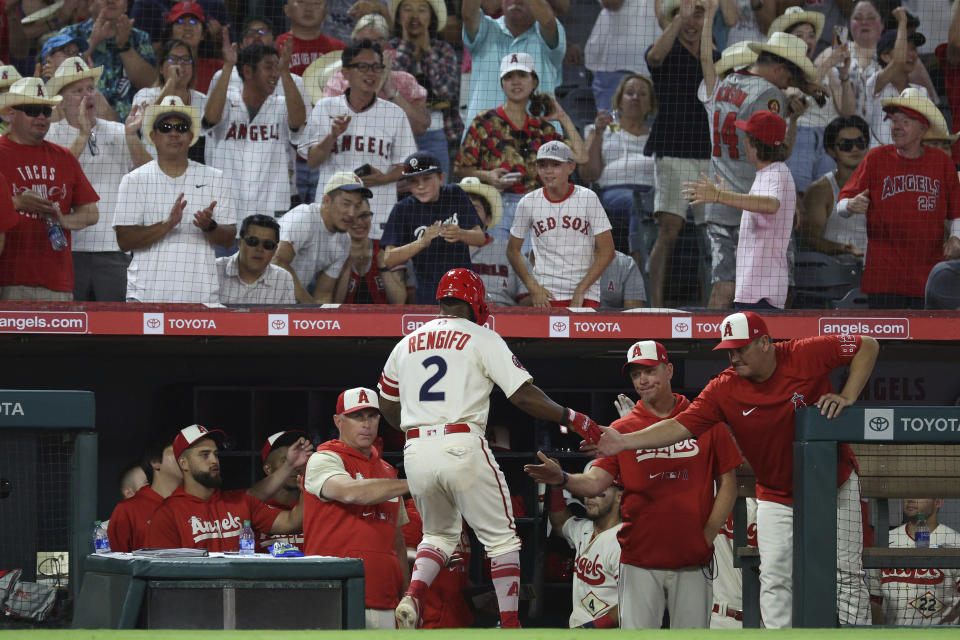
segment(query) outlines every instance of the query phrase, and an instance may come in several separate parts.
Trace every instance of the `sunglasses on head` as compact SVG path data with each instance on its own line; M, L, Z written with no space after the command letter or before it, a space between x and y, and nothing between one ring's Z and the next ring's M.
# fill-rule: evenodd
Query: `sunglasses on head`
M867 144L863 137L858 137L849 139L839 138L836 143L836 148L840 151L845 152L849 152L855 149L863 150L867 148Z
M11 108L18 111L19 111L32 118L35 118L41 115L48 118L51 117L53 110L51 106L43 105L19 105Z
M267 251L272 251L279 245L276 241L269 239L263 239L253 236L245 236L243 239L246 244L251 247L256 247L262 244L263 249Z
M154 127L155 130L165 134L175 130L179 133L183 134L189 132L191 128L189 124L181 123L174 124L167 122L161 122Z

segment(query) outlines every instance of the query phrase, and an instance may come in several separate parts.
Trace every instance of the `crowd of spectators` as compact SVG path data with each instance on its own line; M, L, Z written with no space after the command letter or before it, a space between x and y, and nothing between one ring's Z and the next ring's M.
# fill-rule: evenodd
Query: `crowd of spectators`
M808 268L798 283L795 263L814 253L857 274L835 298L861 290L873 308L914 307L942 306L960 286L948 264L926 283L937 263L960 260L960 213L952 202L956 184L926 174L960 162L960 146L950 128L960 128L960 9L947 3L886 0L601 0L408 0L297 0L246 7L218 0L175 3L171 0L4 0L0 31L0 178L13 203L0 207L0 299L213 303L217 304L422 303L432 301L434 283L446 269L472 265L485 281L492 304L545 306L563 303L614 309L677 304L676 272L691 274L697 292L684 305L790 307L794 292L823 286ZM783 120L785 133L771 157L788 169L794 188L768 212L741 208L758 175L742 124L759 111ZM578 209L583 189L597 193L603 224L591 224L587 243L545 227L553 210ZM556 140L570 152L570 191L552 193L541 173L540 149ZM837 208L846 181L880 171L875 193ZM919 122L919 146L897 138L896 114ZM683 191L705 179L716 186L699 199ZM344 173L356 174L361 190L346 194ZM869 162L873 151L912 162ZM692 234L698 259L679 247ZM598 237L609 226L614 255ZM882 201L893 192L900 196L895 211Z

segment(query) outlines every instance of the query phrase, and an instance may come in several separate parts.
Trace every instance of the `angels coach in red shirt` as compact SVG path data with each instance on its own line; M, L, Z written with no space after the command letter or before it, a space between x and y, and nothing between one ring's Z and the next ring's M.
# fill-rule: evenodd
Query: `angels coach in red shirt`
M267 532L275 534L299 532L302 528L303 512L300 504L286 512L269 506L243 489L221 492L222 479L218 454L218 442L226 435L220 430L208 430L200 425L195 424L181 430L174 440L173 454L183 473L183 486L176 488L153 513L146 542L150 548L203 548L212 551L239 551L239 535L245 520L249 520L255 532Z
M763 319L752 311L728 315L720 325L722 340L714 349L726 350L731 366L713 378L687 409L644 430L624 435L608 427L596 447L599 455L612 456L626 449L650 449L669 445L705 433L719 421L726 422L756 474L758 507L757 522L761 588L760 603L762 619L767 629L792 626L793 480L792 444L794 439L796 409L809 405L820 407L822 415L832 419L855 402L872 372L879 349L876 340L867 336L823 336L773 343ZM856 460L848 445L838 445L838 528L837 592L840 623L870 625L870 612L862 565L862 526ZM840 393L834 393L829 375L833 369L849 364L849 375Z

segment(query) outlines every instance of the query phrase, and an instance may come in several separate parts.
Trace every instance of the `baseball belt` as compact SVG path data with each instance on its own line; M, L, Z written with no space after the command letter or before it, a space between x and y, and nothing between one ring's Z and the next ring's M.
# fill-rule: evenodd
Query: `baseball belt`
M469 425L460 423L462 424L450 424L443 427L443 434L464 433L469 433L471 430ZM415 439L421 437L421 428L411 428L406 433L406 440ZM425 428L427 427L422 428L424 436L433 435L441 428L439 427Z
M713 606L712 611L715 613L721 613L726 616L733 618L739 621L742 621L743 615L741 611L737 610L727 607L724 612L720 612L720 605L715 603Z

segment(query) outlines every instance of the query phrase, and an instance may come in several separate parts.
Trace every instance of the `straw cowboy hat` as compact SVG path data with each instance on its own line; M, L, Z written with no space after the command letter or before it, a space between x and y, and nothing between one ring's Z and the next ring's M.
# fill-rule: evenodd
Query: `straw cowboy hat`
M881 99L881 104L884 111L889 114L899 111L904 111L911 116L918 114L926 120L931 131L943 117L936 105L927 97L924 91L913 87L907 87L898 97ZM944 122L943 130L948 132L945 121Z
M189 122L192 135L191 147L198 141L200 134L200 111L198 107L185 105L180 97L171 95L164 98L160 104L153 104L146 107L142 129L144 141L154 144L149 134L154 128L154 123L162 120L171 115L178 115Z
M445 28L448 18L446 6L443 0L427 0L428 3L437 19L437 30L439 31ZM399 7L403 0L391 0L390 9L394 23L397 23L397 15Z
M795 6L787 8L783 15L779 16L772 22L767 34L769 39L774 33L781 32L787 32L788 29L797 24L808 23L812 25L815 31L815 39L819 39L824 27L825 19L825 14L812 11L805 11Z
M15 67L11 65L0 66L0 89L4 89L21 79L21 76Z
M54 76L47 82L46 86L48 95L54 96L58 95L63 88L72 83L88 78L93 79L94 83L98 81L103 71L103 67L96 67L91 69L81 57L72 57L64 60L56 70Z
M808 82L816 82L817 78L816 68L807 56L807 44L798 37L778 31L771 36L766 43L752 42L747 45L751 50L758 53L767 52L782 58L792 63L801 69Z
M923 139L926 140L944 140L948 141L952 144L960 138L960 132L953 134L950 133L948 125L943 115L938 109L936 114L931 113L934 117L930 122L930 126Z
M478 196L485 200L489 206L490 221L487 225L488 230L496 227L502 219L503 211L502 199L500 194L494 186L482 183L475 177L466 177L461 180L458 186L467 193L473 195Z
M733 45L724 49L719 60L715 64L715 68L718 75L722 75L728 71L751 65L756 61L758 54L748 47L749 43L745 41Z
M306 91L311 103L315 104L323 98L323 92L331 76L342 67L341 57L342 51L338 50L329 52L319 57L308 66L302 75Z
M33 77L20 78L10 86L9 91L0 95L0 110L6 111L11 107L23 105L57 106L62 100L61 96L49 97L42 79Z
M58 0L58 1L37 11L31 13L21 19L21 24L29 24L43 20L45 20L53 16L61 9L64 4L64 0Z

